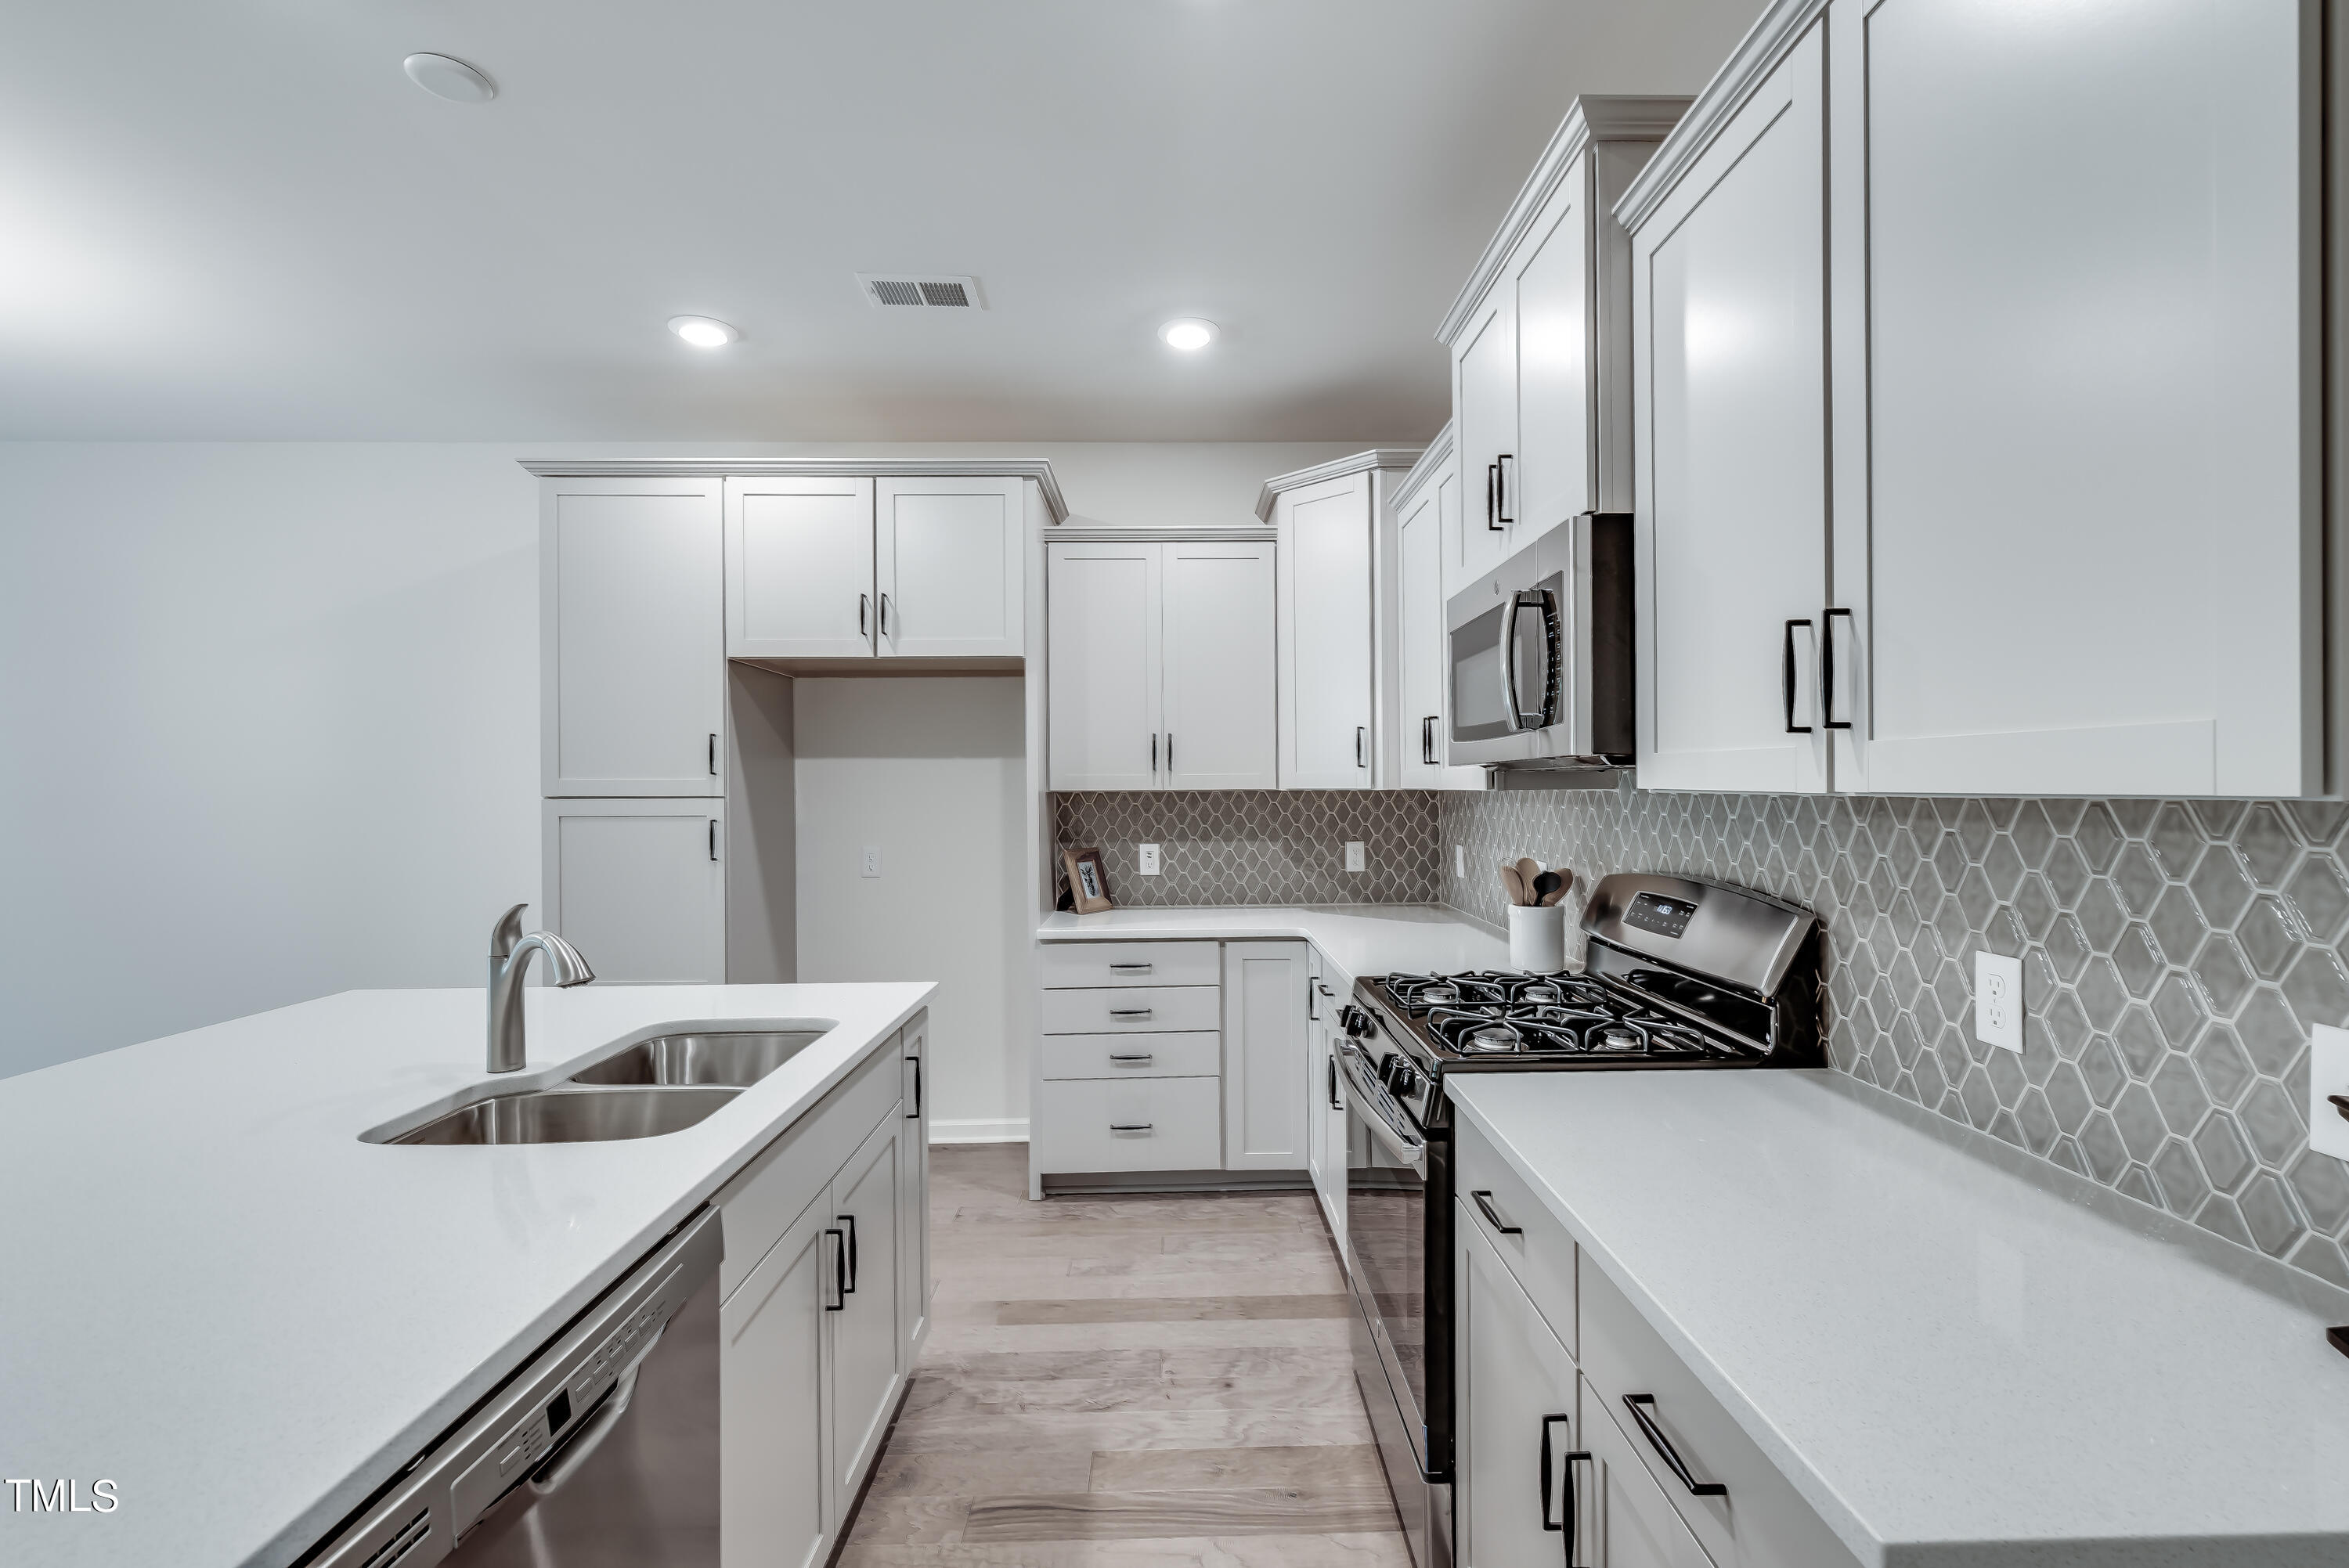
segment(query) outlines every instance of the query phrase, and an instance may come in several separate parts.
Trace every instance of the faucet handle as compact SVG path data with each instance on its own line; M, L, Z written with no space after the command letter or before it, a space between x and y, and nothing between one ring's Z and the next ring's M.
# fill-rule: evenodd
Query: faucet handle
M490 940L489 958L502 961L511 956L515 945L523 936L522 914L529 903L518 903L508 910L493 925Z

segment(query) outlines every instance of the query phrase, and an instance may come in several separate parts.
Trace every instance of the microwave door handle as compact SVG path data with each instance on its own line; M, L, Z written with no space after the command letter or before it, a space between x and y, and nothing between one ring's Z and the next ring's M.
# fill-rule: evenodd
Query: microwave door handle
M1513 593L1504 601L1498 635L1499 661L1504 722L1508 731L1515 732L1523 728L1519 714L1515 658L1516 624L1518 607L1516 596Z

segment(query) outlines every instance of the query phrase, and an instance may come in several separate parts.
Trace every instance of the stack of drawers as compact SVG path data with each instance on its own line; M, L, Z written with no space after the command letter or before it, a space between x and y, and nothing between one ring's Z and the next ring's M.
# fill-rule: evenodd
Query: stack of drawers
M1039 1172L1056 1173L1218 1170L1222 1167L1220 947L1215 941L1047 944L1041 949L1041 1104L1035 1120Z

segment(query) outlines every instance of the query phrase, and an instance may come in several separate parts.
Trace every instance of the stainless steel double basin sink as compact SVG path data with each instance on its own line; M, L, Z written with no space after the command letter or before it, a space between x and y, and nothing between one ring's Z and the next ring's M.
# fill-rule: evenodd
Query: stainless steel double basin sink
M659 1136L697 1124L830 1032L832 1020L810 1020L805 1027L767 1031L684 1033L641 1040L572 1073L556 1085L476 1099L402 1132L365 1134L367 1141L408 1145L503 1145L607 1141Z

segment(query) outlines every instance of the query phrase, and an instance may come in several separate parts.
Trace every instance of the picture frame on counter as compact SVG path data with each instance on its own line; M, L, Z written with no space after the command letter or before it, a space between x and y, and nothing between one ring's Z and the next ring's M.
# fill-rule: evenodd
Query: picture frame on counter
M1115 907L1109 894L1104 861L1098 847L1062 851L1062 861L1074 910L1081 914L1104 912Z

